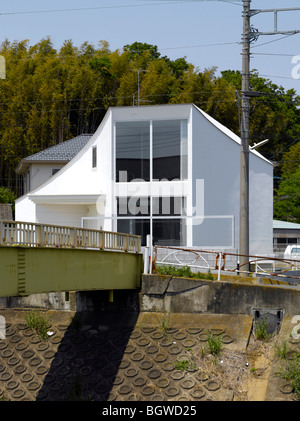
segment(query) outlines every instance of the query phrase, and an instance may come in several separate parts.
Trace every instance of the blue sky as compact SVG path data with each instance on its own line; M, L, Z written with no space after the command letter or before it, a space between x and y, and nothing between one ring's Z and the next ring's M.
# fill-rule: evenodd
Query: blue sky
M32 0L13 0L0 7L0 43L7 39L12 42L29 39L31 46L49 35L55 47L59 49L65 40L72 39L75 46L79 46L86 41L96 46L100 40L107 40L111 50L121 49L126 44L130 44L136 41L157 45L160 53L174 59L183 57L201 70L217 66L217 72L228 69L241 70L242 1L238 0L208 1L138 0L55 0L50 1ZM252 45L251 69L257 69L262 76L287 89L294 88L300 95L300 80L292 77L293 64L292 57L300 54L300 33L292 36L275 35L269 36L261 36ZM299 0L252 0L251 9L289 8L300 7ZM278 14L278 29L283 30L300 29L300 11L284 12ZM251 18L251 24L261 32L273 31L273 13L261 13ZM63 10L61 9L82 9L80 10ZM43 14L38 11L48 11Z

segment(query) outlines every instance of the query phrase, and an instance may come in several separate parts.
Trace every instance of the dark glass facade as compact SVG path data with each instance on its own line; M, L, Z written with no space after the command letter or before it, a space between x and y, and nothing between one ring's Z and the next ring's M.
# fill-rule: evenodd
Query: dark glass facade
M183 180L187 178L187 120L162 120L156 121L116 122L116 145L115 182L150 181L170 181ZM142 236L142 245L146 245L146 238L148 234L152 234L153 244L161 245L178 246L185 244L185 221L182 217L183 215L184 201L182 197L166 196L157 197L117 197L117 232L123 232Z

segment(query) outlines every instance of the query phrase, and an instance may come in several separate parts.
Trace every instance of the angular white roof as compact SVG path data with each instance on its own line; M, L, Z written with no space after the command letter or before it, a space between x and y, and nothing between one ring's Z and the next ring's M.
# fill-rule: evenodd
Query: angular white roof
M224 133L227 136L240 145L241 145L241 138L225 126L220 123L212 117L195 105L193 104L196 109L212 124L218 129ZM249 152L259 157L270 164L270 166L274 164L254 149L253 149Z

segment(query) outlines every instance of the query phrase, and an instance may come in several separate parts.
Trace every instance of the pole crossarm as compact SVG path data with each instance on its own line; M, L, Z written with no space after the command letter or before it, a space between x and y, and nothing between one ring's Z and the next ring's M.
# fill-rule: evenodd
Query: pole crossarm
M257 36L262 35L275 35L279 34L286 35L291 35L295 34L300 33L300 30L296 29L294 30L282 31L278 30L278 12L283 12L300 11L300 7L296 7L294 8L287 8L265 9L254 9L249 11L249 16L251 17L256 15L260 13L274 13L274 31L265 32L261 32L257 31L253 33Z
M267 9L251 9L250 11L250 15L252 16L259 13L269 13L267 12L274 13L288 11L295 11L300 10L300 7L294 7L292 8L285 8Z
M255 32L253 33L257 36L264 35L281 35L279 34L286 35L293 35L299 33L300 33L300 30L290 30L286 31L282 31L266 32Z

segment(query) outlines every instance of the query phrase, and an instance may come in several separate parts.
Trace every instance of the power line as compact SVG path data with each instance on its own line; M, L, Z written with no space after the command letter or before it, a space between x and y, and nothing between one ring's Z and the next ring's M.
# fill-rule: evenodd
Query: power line
M20 15L28 14L51 13L63 12L80 11L97 10L108 9L126 8L137 7L143 7L152 6L155 4L153 3L148 3L146 4L132 4L122 5L100 6L94 7L72 8L58 9L36 10L27 11L7 12L0 12L0 15ZM171 4L186 3L186 1L182 1L162 2L156 3L156 5L164 5ZM192 0L187 1L192 2Z
M289 79L289 80L291 79L296 81L296 79L292 77L283 76L275 75L260 74L259 76L266 77L278 78L285 79Z
M293 33L286 35L275 40L268 41L257 45L252 46L252 49L255 48L265 45L272 43L277 42L288 37L295 35L297 33Z
M169 0L171 1L159 2L155 3L137 4L118 5L104 6L89 7L75 8L55 9L37 10L26 11L8 12L0 12L0 15L4 16L9 15L21 15L28 14L51 13L65 12L78 11L100 10L104 9L114 9L123 8L140 7L159 6L161 5L193 3L203 1L217 1L235 5L242 6L236 2L241 0L234 0L236 1L228 0L184 0L186 1L180 0Z
M299 141L299 139L296 139L294 140L283 149L275 153L270 159L271 160L274 156L284 152L287 149L295 143ZM285 162L283 161L277 161L280 162Z
M178 3L183 2L190 2L194 3L201 2L215 2L217 1L226 3L236 5L241 7L242 5L240 4L243 0L187 0L185 1L179 0L177 1ZM151 1L155 1L157 0L153 0ZM241 2L239 3L237 2Z
M251 53L252 55L256 55L273 56L280 56L293 57L297 55L298 54L294 54L278 53Z
M12 102L14 101L0 103L0 105L7 106L26 104L28 105L47 104L51 104L64 102L67 103L84 101L89 102L87 101L93 102L98 101L105 100L109 99L110 101L117 100L124 100L132 98L132 95L128 95L126 96L114 96L108 97L86 98L69 99L53 100L42 100L18 102ZM83 111L87 111L104 110L107 108L103 107L95 106L91 105L90 107L72 108L54 109L50 110L44 109L31 109L27 111L8 111L4 109L0 110L0 114L22 114L31 113L34 111L39 114L40 113L45 113ZM295 104L295 101L283 99L276 99L276 93L271 93L275 97L274 99L270 98L266 99L260 98L259 103L284 104ZM210 91L201 91L191 92L183 91L178 94L178 96L201 95L218 95L221 93L228 93L228 91L218 91L214 92ZM236 102L234 96L232 99L222 100L206 100L196 102L200 104L212 103L210 104L228 103L228 102L232 103ZM169 94L144 94L145 98L163 97Z

